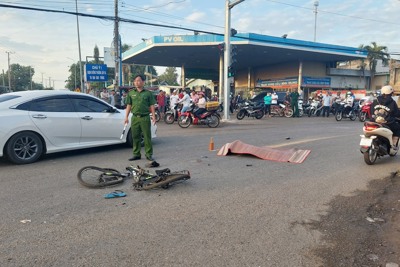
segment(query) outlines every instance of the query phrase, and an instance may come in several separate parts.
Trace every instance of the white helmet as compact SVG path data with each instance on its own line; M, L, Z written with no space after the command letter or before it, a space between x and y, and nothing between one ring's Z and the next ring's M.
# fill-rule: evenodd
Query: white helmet
M393 88L389 85L385 85L387 86L383 86L381 89L381 94L384 95L389 95L393 93Z

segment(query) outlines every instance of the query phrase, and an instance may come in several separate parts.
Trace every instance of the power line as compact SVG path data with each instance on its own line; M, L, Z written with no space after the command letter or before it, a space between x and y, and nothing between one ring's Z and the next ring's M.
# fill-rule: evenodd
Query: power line
M385 21L367 18L356 16L351 15L347 15L339 13L329 11L325 10L318 9L318 12L323 13L325 13L339 16L357 19L362 20L371 21L376 22L389 24L396 25L400 25L400 23L391 22L389 21ZM298 8L304 9L312 11L315 9L311 8L310 8L282 2L274 0L264 0L266 1L280 4Z
M25 10L46 12L67 14L71 15L95 18L114 21L116 16L103 16L84 13L45 9L35 8L20 6L8 5L0 4L0 7L19 9ZM190 31L194 32L195 31L202 33L221 36L225 34L208 31L178 26L145 22L134 20L119 17L116 19L120 22L136 24L173 29L178 29L183 30ZM328 50L333 50L337 51L338 50L350 52L354 52L354 48L348 48L344 47L338 48L339 47L331 48L330 46L326 46L311 44L303 43L305 44L290 44L295 47L312 48L322 48ZM265 40L258 38L250 38L239 36L234 36L237 38L246 40L255 41L265 42ZM268 41L271 43L278 43L278 44L282 43L277 40L275 42L274 40Z

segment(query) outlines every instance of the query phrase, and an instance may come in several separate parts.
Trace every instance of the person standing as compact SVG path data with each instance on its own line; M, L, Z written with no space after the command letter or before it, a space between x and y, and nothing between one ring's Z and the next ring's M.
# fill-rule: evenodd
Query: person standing
M265 111L265 115L271 116L270 115L270 108L272 99L271 94L272 93L267 93L264 97Z
M157 96L157 100L158 108L161 114L163 114L165 111L165 106L166 98L164 92L165 91L160 90L159 94Z
M323 96L322 100L323 104L322 113L322 117L325 117L325 113L326 113L326 117L329 117L330 112L330 108L332 100L331 92L327 92L327 94Z
M113 90L112 89L111 94L109 97L110 103L109 101L110 105L115 106L116 103L115 98L115 91Z
M151 122L156 123L155 112L155 107L156 101L152 93L144 88L145 77L142 75L136 75L134 78L134 84L136 89L129 91L126 100L126 109L125 124L129 123L129 114L132 113L131 122L131 129L133 141L133 156L129 160L131 161L141 159L141 138L143 134L145 155L147 160L153 161L153 149L151 139ZM151 121L150 119L149 112L151 115Z
M276 92L274 91L271 97L271 105L277 105L278 103L278 96Z
M300 117L299 114L298 102L299 94L297 90L296 90L292 92L291 91L290 98L290 103L293 110L293 117Z
M107 89L105 88L103 88L101 93L100 94L100 98L108 103L109 103L109 93Z

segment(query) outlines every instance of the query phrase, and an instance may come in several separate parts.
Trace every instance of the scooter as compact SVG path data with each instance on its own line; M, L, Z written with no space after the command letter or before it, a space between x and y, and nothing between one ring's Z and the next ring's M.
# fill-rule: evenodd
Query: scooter
M164 120L166 124L173 124L176 119L177 121L180 115L180 112L182 104L176 103L174 107L166 112L165 111Z
M359 120L362 122L366 121L366 119L371 119L371 112L370 110L372 102L364 102L361 106L361 112L360 110Z
M259 119L263 118L264 114L264 105L263 103L259 104L248 102L246 101L241 107L236 116L238 120L242 120L245 116L249 117L253 117L257 119Z
M182 128L188 128L191 124L196 125L206 125L211 128L217 128L220 122L219 116L217 112L217 110L208 110L203 113L199 115L199 117L195 116L194 113L197 109L193 103L190 108L185 112L181 112L181 113L178 119L178 125Z
M377 122L365 122L363 128L364 135L359 135L361 136L360 147L360 152L363 154L365 163L371 165L375 163L376 159L384 156L388 155L392 157L396 155L398 151L397 149L394 149L392 137L393 137L393 132L385 125L386 121L382 116L377 116L375 120ZM394 145L397 147L399 141Z
M308 117L311 117L313 115L320 116L320 115L322 112L322 107L323 109L322 103L318 100L313 99L310 105L310 108L308 112Z

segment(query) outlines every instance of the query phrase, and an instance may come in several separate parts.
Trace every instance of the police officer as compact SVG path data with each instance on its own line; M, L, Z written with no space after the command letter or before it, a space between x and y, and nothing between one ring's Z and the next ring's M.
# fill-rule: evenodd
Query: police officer
M130 91L126 98L126 110L125 123L129 123L129 114L132 113L131 122L131 129L133 141L133 157L128 160L132 161L141 159L141 136L143 133L145 154L147 160L153 161L153 149L151 139L151 123L149 114L151 113L151 119L154 125L156 121L155 114L155 105L156 103L155 98L152 93L144 88L145 77L142 75L136 75L134 78L134 84L136 89Z

